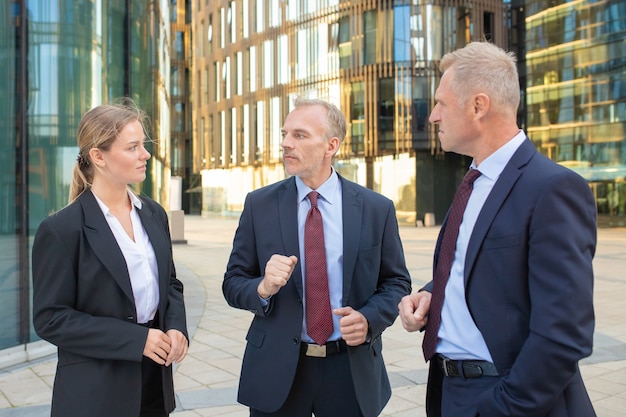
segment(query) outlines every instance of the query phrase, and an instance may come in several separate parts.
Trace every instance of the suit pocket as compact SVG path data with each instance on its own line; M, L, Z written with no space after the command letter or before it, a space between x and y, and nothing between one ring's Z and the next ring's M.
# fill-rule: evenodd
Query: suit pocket
M358 267L364 272L370 274L374 274L377 276L380 269L381 259L381 248L380 244L375 246L360 249L357 256L356 265Z
M508 235L489 237L484 240L483 246L483 250L486 250L502 248L517 246L520 244L520 234L511 234L513 235Z
M265 332L259 330L251 327L248 332L246 338L247 342L252 345L258 348L260 348L263 344L265 333Z

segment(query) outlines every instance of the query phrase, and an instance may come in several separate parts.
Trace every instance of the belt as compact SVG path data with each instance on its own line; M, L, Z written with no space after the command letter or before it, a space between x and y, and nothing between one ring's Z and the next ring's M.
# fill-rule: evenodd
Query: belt
M154 328L158 327L156 324L156 316L155 319L149 321L145 323L138 323L139 325L150 328Z
M445 376L456 377L462 376L466 378L476 378L484 376L499 376L498 372L494 364L488 361L472 360L454 360L446 357L438 353L436 356L438 364L442 370Z
M346 342L342 339L334 341L329 341L324 345L311 344L302 342L301 345L301 353L305 354L306 356L323 358L331 355L347 351L347 347Z

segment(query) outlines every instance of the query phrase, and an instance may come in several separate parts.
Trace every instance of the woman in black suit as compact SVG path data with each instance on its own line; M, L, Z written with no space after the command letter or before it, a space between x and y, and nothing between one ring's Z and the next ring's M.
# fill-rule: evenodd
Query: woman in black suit
M69 205L43 221L37 230L32 251L34 327L38 335L58 347L58 361L52 400L52 416L109 417L167 416L175 407L171 364L179 362L187 355L188 341L182 283L176 278L167 217L163 208L151 199L137 196L128 188L128 184L139 183L146 178L146 162L151 156L144 146L146 138L144 127L145 114L129 100L119 104L97 106L84 115L78 127L79 153L74 171Z

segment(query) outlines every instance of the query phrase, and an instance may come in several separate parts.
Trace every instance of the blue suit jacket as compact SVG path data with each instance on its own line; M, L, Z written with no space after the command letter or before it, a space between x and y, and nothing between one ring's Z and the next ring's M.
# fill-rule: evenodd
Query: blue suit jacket
M580 374L577 361L591 354L594 327L592 262L596 244L596 206L588 184L580 176L539 154L528 139L518 149L497 180L480 213L470 239L466 257L465 270L466 301L472 316L486 342L501 377L499 384L476 400L480 417L527 416L548 416L587 417L595 415ZM429 417L438 415L441 376L436 366L431 366L428 395ZM435 266L439 249L438 241L435 254Z
M266 263L273 254L299 255L297 210L297 190L293 177L247 194L223 284L224 299L233 307L249 310L255 314L246 338L247 344L241 371L238 401L262 412L273 412L281 407L288 395L293 382L299 357L303 315L301 269L297 265L287 284L270 299L269 309L264 309L257 294L257 287L263 276ZM355 391L362 411L365 417L378 415L390 397L390 387L381 352L382 348L381 333L393 323L398 313L397 304L403 296L410 293L410 279L406 267L393 203L383 196L340 177L342 187L344 248L343 253L343 305L353 307L366 317L371 327L372 341L348 350Z
M75 202L47 218L40 225L35 236L32 253L33 277L33 323L38 335L58 347L58 361L52 400L52 416L131 417L139 415L141 400L142 359L148 328L137 324L135 304L126 262L114 236L91 190L86 190ZM177 329L187 335L182 283L176 278L166 212L154 201L141 197L143 204L138 213L156 254L160 296L158 311L161 330ZM162 367L164 405L169 412L175 408L172 371L171 367Z

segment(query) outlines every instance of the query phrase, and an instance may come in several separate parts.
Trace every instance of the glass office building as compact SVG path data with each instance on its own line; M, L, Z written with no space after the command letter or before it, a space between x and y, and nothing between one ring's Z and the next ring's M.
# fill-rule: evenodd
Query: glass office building
M596 198L600 226L624 226L626 206L626 44L626 1L542 1L523 1L525 27L527 125L529 135L540 151L552 159L578 172L588 180Z
M0 348L3 352L0 366L25 360L50 352L49 346L37 339L31 324L30 251L34 234L43 218L67 204L71 174L77 154L76 129L81 115L93 106L124 96L131 96L150 115L150 136L154 141L147 179L139 191L160 201L167 205L170 164L170 97L170 62L169 49L170 31L169 0L8 0L0 2L0 76L4 81L0 86L0 205Z
M441 221L469 163L464 157L442 152L434 129L427 121L440 75L438 63L445 52L463 46L472 40L487 38L502 46L507 47L507 6L503 1L449 1L243 0L221 1L193 0L194 65L193 76L194 171L202 174L202 213L240 211L247 192L285 177L280 155L281 127L295 97L302 94L325 98L338 105L346 115L349 131L336 159L335 168L345 177L384 194L395 202L400 221L414 222L430 212Z
M170 0L171 38L171 81L170 85L171 129L171 175L181 179L179 195L171 197L179 198L182 211L188 214L200 214L199 174L192 171L192 160L191 101L191 86L190 82L192 62L191 0Z

